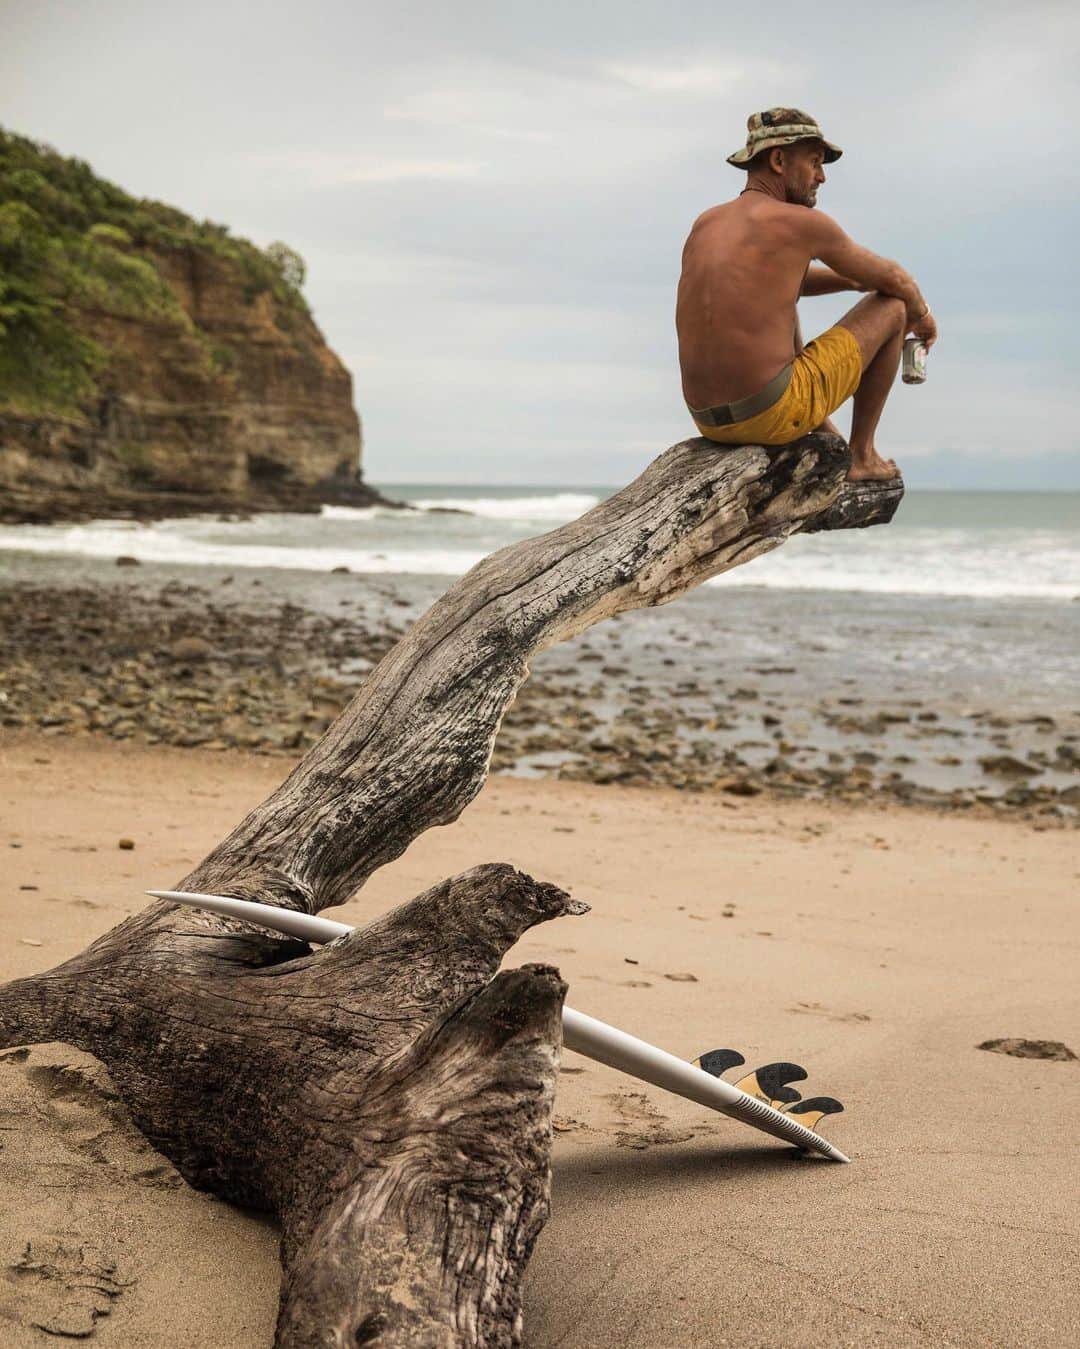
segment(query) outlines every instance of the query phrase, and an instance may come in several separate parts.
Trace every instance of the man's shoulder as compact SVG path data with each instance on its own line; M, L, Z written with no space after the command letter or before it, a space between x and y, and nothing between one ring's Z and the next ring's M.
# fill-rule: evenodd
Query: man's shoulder
M705 228L710 224L724 215L732 206L733 202L723 202L712 205L701 212L692 223L691 232Z
M827 241L843 233L833 218L817 209L780 201L758 194L739 196L708 208L699 215L691 227L688 242L724 233L733 228L738 234L748 230L756 237L762 238L779 247L788 246L807 250L809 256Z
M769 198L762 198L753 204L753 212L757 218L787 229L798 234L816 233L821 227L827 228L835 225L831 218L815 207L811 208L797 204L779 201Z

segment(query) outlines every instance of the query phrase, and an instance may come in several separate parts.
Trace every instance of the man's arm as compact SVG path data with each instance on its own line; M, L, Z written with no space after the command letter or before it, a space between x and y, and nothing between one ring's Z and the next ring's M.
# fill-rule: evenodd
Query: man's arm
M850 278L841 275L830 267L810 265L804 278L800 292L800 296L814 296L847 291L861 291L867 288Z
M841 276L849 277L863 289L901 298L907 306L909 324L913 323L930 310L913 277L896 262L878 255L852 241L835 221L819 211L805 212L805 226L808 231L812 254Z

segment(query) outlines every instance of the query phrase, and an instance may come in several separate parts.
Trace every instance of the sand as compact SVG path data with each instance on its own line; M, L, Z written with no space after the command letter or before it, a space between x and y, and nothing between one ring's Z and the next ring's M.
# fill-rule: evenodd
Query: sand
M688 1057L720 1045L738 1048L751 1063L793 1058L811 1071L802 1093L836 1095L847 1108L824 1127L853 1165L804 1160L770 1138L567 1053L557 1101L552 1214L534 1253L525 1289L528 1346L1064 1345L1080 1342L1077 1120L1080 1115L1080 1062L1020 1058L975 1047L999 1036L1064 1042L1080 1054L1080 866L1075 831L891 806L792 801L496 777L453 827L431 831L333 916L359 922L454 872L483 861L506 860L589 901L592 913L534 930L510 958L555 962L571 984L568 1002ZM91 1334L100 1345L243 1349L271 1343L278 1280L274 1223L191 1191L130 1126L99 1065L63 1045L0 1054L0 1344L14 1347ZM0 750L1 979L50 968L143 904L143 888L173 884L281 777L282 759L17 734Z

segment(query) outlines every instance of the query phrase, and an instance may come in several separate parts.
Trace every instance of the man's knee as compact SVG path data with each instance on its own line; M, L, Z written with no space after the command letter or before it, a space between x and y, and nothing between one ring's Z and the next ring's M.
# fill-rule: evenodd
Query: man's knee
M874 292L864 297L852 310L838 321L839 325L848 329L858 342L864 372L882 348L895 340L905 330L907 322L907 309L903 299Z
M891 333L906 323L907 307L904 301L898 297L874 291L862 301L866 306L865 312L868 318L878 326L880 331L882 326Z
M907 304L898 297L881 295L881 299L886 307L886 311L894 327L898 329L906 327L907 315Z

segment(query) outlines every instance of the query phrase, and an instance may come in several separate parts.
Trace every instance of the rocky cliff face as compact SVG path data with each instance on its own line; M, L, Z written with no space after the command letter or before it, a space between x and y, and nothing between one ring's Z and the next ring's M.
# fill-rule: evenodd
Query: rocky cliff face
M10 520L84 518L100 514L157 515L212 509L313 508L321 500L366 502L374 496L360 481L361 436L349 372L326 344L301 297L295 274L301 260L283 250L295 273L290 279L280 260L212 225L198 225L170 207L137 201L93 176L89 167L0 132L0 338L7 348L0 351L0 516Z

